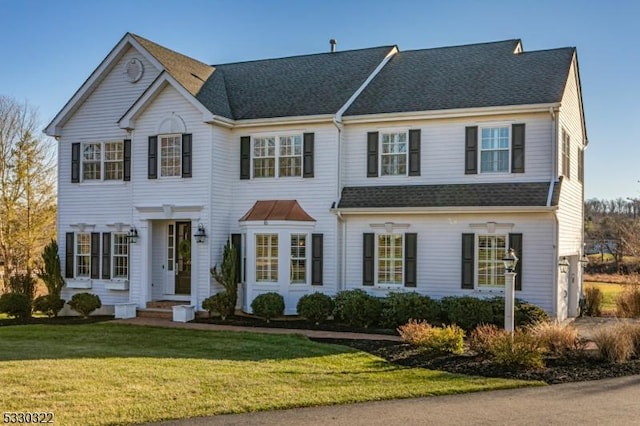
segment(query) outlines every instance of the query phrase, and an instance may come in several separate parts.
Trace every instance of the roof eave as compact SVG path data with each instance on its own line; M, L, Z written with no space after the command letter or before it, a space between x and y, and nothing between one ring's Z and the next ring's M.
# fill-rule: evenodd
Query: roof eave
M241 128L247 128L263 126L288 125L303 124L312 124L317 123L332 122L335 114L320 114L318 115L299 116L287 117L278 117L254 119L228 120L234 124L234 127Z
M483 213L546 213L556 211L559 206L451 206L449 207L399 207L377 208L334 208L330 211L344 215L364 215L387 214L447 214L462 213L466 214Z
M438 119L495 115L518 114L548 112L550 108L557 108L561 105L558 101L553 103L518 105L465 108L450 109L446 110L417 111L386 113L347 116L343 116L342 122L346 124L366 123L375 122L388 122L410 120Z

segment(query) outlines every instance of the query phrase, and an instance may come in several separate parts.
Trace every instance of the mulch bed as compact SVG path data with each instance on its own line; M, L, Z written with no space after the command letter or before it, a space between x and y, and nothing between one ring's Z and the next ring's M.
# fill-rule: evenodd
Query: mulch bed
M526 380L537 380L552 384L594 380L640 374L640 359L635 359L625 363L617 364L607 362L597 359L593 351L582 351L579 356L567 359L557 359L549 358L545 360L546 367L542 369L507 368L496 363L473 355L457 355L429 356L421 353L416 349L408 344L388 341L353 340L343 339L311 339L319 342L337 344L355 348L383 358L392 363L410 368L422 368L445 371L458 374Z

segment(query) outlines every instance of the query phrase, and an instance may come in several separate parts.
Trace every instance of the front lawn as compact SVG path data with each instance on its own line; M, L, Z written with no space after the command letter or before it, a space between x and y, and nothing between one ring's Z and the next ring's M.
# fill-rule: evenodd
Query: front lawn
M0 327L0 396L3 411L54 412L56 425L129 424L218 414L447 394L535 385L540 383L455 375L437 371L399 367L369 354L340 346L315 343L301 336L204 331L107 324L77 325L36 325Z

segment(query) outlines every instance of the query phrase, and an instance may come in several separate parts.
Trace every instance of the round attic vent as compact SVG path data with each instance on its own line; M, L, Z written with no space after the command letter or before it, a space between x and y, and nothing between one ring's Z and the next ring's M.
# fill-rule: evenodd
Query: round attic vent
M144 68L142 63L138 58L134 58L126 62L124 70L124 76L127 81L134 83L140 80L143 74Z

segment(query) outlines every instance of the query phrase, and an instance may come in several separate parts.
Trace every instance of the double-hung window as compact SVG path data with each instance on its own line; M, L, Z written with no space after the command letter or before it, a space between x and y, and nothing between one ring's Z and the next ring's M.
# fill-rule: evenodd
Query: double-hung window
M397 132L395 133L381 133L381 152L380 156L381 168L381 176L396 175L407 175L407 132Z
M570 179L570 136L568 132L563 129L562 132L562 175Z
M82 144L82 181L119 180L123 179L123 141L115 141L113 142L91 142Z
M256 234L256 282L278 282L278 234Z
M91 233L76 233L75 256L75 278L90 278L91 274Z
M167 135L159 135L158 138L160 142L160 177L180 177L182 174L182 135L178 134L171 134Z
M253 137L253 178L274 177L283 177L302 176L303 142L302 135L298 135Z
M124 279L128 278L129 266L129 245L126 233L112 233L112 267L113 269L112 278L117 279Z
M306 276L307 254L306 246L307 238L307 234L291 234L290 261L290 282L293 284L306 284Z
M509 144L510 142L509 127L486 127L481 129L480 157L481 173L505 173L509 171Z
M403 285L404 255L404 240L402 234L379 234L377 238L377 283L380 285Z
M504 287L505 282L504 277L504 265L502 261L506 248L506 235L478 235L478 249L477 253L478 271L478 288L487 288Z

